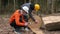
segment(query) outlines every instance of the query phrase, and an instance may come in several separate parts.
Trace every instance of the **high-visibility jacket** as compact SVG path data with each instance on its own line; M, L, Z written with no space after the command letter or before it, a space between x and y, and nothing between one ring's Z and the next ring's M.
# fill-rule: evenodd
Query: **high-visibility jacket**
M24 26L25 22L25 20L24 20L22 15L20 11L21 10L16 10L12 16L11 16L9 21L10 23L11 24L15 19L16 25L20 26ZM22 22L20 21L21 17L19 16L22 16Z

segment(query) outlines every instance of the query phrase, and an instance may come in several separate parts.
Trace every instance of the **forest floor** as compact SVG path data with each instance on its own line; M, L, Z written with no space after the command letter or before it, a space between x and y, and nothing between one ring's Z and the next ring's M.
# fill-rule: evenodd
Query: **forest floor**
M13 30L9 24L9 17L8 16L10 15L1 15L0 18L0 34L15 34L13 31ZM60 31L51 31L43 30L39 29L42 31L42 34L60 34ZM47 17L51 16L56 17L59 16L60 18L60 14L55 14L51 15L47 15L42 17L44 21L45 17ZM50 18L54 19L52 17ZM59 20L60 20L60 19L59 18ZM24 32L24 34L25 34L25 33Z

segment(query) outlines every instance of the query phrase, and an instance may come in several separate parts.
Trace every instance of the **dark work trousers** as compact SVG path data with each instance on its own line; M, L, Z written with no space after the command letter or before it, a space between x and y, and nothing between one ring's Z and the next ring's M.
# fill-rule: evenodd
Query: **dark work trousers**
M31 29L27 26L17 26L15 20L14 21L14 22L10 24L12 28L13 27L15 30L13 31L19 32L24 31L25 28L28 28L29 30ZM22 29L23 27L23 31Z

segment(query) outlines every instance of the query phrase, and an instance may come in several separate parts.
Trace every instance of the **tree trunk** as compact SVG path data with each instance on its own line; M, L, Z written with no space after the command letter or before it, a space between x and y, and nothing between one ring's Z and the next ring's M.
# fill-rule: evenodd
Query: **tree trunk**
M1 0L0 1L0 14L1 12Z
M56 9L57 7L57 0L55 0L54 5L54 13L57 13Z
M26 3L26 0L24 0L24 3Z
M46 11L47 14L51 13L51 0L47 0L47 13Z
M28 1L31 3L31 0Z
M52 6L51 11L53 15L54 12L54 4L56 0L52 0L52 4L51 8Z
M14 11L15 9L15 0L14 1Z

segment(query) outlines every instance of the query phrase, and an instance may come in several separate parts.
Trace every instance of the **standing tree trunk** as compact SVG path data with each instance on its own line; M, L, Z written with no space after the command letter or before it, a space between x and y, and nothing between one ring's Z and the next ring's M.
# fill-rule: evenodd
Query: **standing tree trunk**
M31 0L28 1L31 3Z
M36 0L36 4L38 1L39 0Z
M53 15L54 12L54 7L55 9L54 5L56 0L52 0L52 6L51 11Z
M1 0L0 1L0 14L1 12Z
M26 3L26 0L24 0L24 3Z
M54 0L52 0L52 4L51 8L52 6L51 11L53 15L54 12Z
M54 13L57 13L57 9L56 11L57 7L57 0L55 0L54 5Z
M8 1L8 7L9 5L9 0Z
M47 14L51 13L51 3L52 5L51 1L53 0L47 0L47 13L46 11Z
M15 9L15 0L14 1L14 11Z

